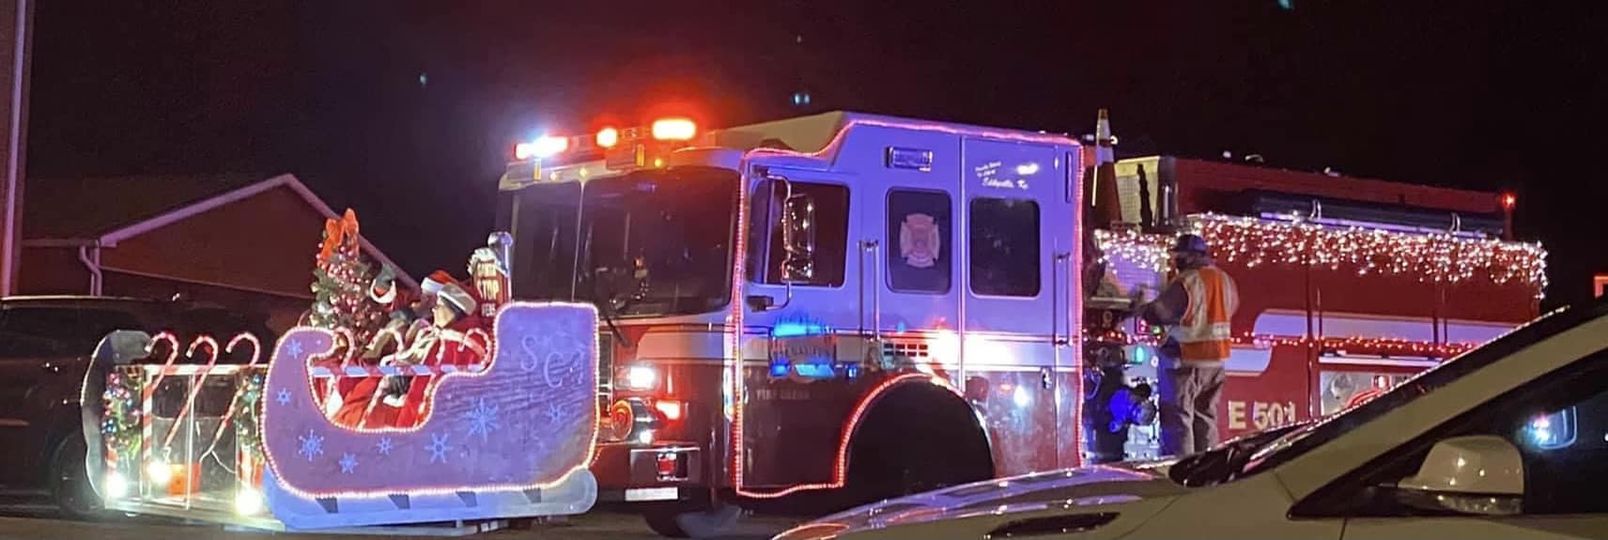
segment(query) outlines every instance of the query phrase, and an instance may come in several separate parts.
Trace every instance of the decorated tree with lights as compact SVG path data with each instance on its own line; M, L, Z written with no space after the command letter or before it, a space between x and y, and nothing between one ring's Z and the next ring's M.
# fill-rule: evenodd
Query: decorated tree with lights
M369 300L367 293L375 274L373 266L362 252L355 213L349 209L340 220L327 220L314 273L315 280L311 286L315 300L306 320L309 325L324 328L349 330L358 344L366 344L385 321L383 306Z

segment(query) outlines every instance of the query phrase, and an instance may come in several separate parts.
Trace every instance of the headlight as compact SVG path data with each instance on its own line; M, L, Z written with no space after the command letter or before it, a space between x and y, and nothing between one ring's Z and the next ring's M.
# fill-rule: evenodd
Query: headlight
M617 379L617 383L624 389L635 391L646 391L656 389L658 381L658 374L655 368L642 365L633 365L625 368Z

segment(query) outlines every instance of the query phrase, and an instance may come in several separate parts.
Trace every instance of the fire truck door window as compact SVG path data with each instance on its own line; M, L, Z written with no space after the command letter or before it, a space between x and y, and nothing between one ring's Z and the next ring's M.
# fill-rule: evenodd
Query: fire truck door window
M973 294L991 296L1036 297L1040 290L1040 253L1039 208L1036 202L1023 199L977 198L970 202L970 286Z
M810 225L816 229L816 250L814 254L814 274L810 280L793 284L808 286L840 286L844 283L847 234L849 218L849 190L841 185L795 181L791 182L793 194L811 197L815 206L814 222ZM766 245L754 244L756 249L750 249L749 280L770 284L780 284L782 264L786 255L783 242L782 212L786 190L780 182L765 181L756 191L752 218L754 239L768 238ZM762 256L768 261L762 266L753 263Z
M889 192L887 199L887 234L885 244L888 286L891 290L902 292L945 294L950 290L953 246L951 200L947 194L933 191L895 190Z

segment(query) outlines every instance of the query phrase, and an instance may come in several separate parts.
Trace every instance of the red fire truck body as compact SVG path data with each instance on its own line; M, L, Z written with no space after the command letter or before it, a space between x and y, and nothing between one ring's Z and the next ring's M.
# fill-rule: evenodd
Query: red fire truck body
M1155 230L1170 216L1204 234L1212 245L1217 262L1239 285L1240 306L1232 321L1237 343L1226 365L1228 378L1217 419L1222 434L1230 437L1332 413L1371 396L1467 348L1493 338L1536 315L1544 279L1543 252L1537 245L1501 241L1508 223L1503 214L1512 201L1494 194L1167 157L1126 159L1114 165L1121 209L1116 228L1135 229L1143 196L1155 205ZM1100 234L1115 272L1134 282L1162 283L1171 233ZM1127 446L1127 458L1144 457L1154 450L1154 429L1146 427ZM1151 369L1129 369L1129 376L1154 380ZM1144 334L1127 320L1124 335ZM1139 177L1151 184L1140 195Z
M1099 233L1109 280L1124 298L1092 298L1084 290L1086 240L1083 147L1066 136L844 113L830 113L702 133L689 121L675 118L637 129L607 128L585 137L545 137L523 145L500 182L499 226L514 234L512 280L514 297L595 302L604 320L601 399L607 417L593 466L602 498L647 503L648 522L661 532L680 532L676 514L809 492L844 492L859 500L990 477L1084 464L1089 432L1136 431L1124 458L1153 454L1153 424L1085 427L1085 415L1107 406L1095 386L1154 380L1145 336L1122 317L1127 289L1140 282L1160 286L1168 236L1143 225ZM1325 373L1409 373L1440 357L1442 338L1383 332L1374 327L1428 328L1477 341L1534 313L1535 289L1516 280L1497 287L1472 278L1442 287L1422 284L1413 273L1358 275L1357 268L1258 263L1218 256L1239 283L1243 300L1233 325L1247 334L1237 349L1221 419L1229 434L1318 415ZM1169 223L1199 222L1229 232L1225 218L1185 216L1219 208L1174 162L1157 176L1170 191L1156 205ZM1090 377L1084 348L1093 345L1123 350L1122 377ZM1436 352L1429 361L1397 358L1421 341ZM1289 222L1291 227L1360 227L1309 220ZM1315 319L1321 331L1292 332ZM1371 336L1397 337L1400 341L1365 342ZM1242 213L1274 225L1285 221Z

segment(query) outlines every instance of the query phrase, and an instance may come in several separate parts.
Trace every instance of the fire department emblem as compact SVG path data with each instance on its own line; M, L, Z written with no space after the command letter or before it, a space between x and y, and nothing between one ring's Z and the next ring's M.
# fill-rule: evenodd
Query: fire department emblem
M908 214L900 227L900 254L907 265L916 268L928 268L933 266L940 255L941 243L940 233L934 217L924 214Z

